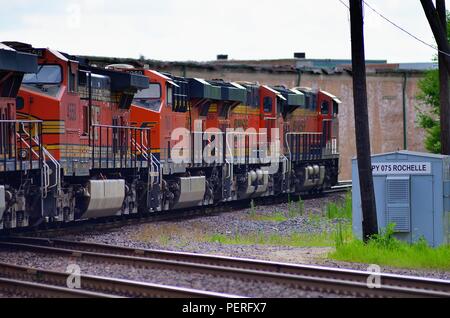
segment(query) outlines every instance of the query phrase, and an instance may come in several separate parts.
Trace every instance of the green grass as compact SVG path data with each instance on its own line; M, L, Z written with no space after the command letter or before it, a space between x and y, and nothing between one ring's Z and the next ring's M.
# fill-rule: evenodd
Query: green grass
M251 216L251 220L256 221L279 222L283 222L288 220L288 219L283 213L279 212L278 212L271 215L257 215Z
M288 207L287 211L283 212L275 212L271 214L258 214L253 199L251 202L250 210L248 219L254 221L280 222L282 222L304 215L304 202L299 197L299 201L295 203L291 200L289 195L288 203Z
M260 233L229 235L215 234L208 237L207 242L218 243L228 245L263 245L278 246L301 247L333 247L335 240L335 233L331 232L323 232L319 233L294 233L290 235L271 234L269 235ZM345 227L343 231L345 237L351 237L351 231L350 227Z
M300 196L299 195L299 199L296 203L292 201L290 195L288 197L288 208L287 217L291 219L296 217L304 215L304 203Z
M250 215L251 218L255 218L257 216L256 209L255 205L254 200L251 200Z
M382 235L377 235L366 244L359 240L354 239L346 242L341 242L337 237L335 243L337 251L330 253L329 258L340 261L373 264L404 268L417 269L450 270L450 246L444 246L437 248L431 248L424 239L414 244L410 244L398 240L393 237L393 226L389 226Z
M352 197L351 192L350 192L346 194L345 201L342 203L329 203L326 208L326 212L325 215L326 215L328 219L339 219L352 220Z

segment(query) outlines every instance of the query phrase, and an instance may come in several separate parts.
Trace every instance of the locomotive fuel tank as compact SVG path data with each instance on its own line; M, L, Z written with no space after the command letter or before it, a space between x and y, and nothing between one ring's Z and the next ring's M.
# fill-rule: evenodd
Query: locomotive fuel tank
M206 190L206 179L203 175L198 177L183 177L179 178L179 193L175 199L175 203L173 208L178 209L202 205Z
M87 187L85 195L88 201L86 212L82 215L81 219L87 219L111 216L117 215L121 209L125 198L125 180L121 179L116 180L90 180Z

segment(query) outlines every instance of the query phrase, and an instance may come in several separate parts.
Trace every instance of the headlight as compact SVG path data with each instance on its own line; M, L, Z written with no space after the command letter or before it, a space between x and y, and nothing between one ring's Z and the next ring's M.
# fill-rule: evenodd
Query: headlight
M26 149L20 149L19 152L19 158L23 160L26 160L28 157L28 150Z

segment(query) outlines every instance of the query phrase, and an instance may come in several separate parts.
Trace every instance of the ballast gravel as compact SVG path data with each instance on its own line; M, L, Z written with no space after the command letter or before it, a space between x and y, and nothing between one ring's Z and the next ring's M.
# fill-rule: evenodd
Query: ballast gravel
M228 213L167 222L159 222L147 224L127 226L120 229L103 232L93 232L67 236L65 239L93 242L139 248L160 249L194 253L219 255L302 264L316 265L361 270L367 270L370 264L364 264L341 262L327 259L327 255L334 250L330 247L294 247L270 245L230 245L217 242L206 242L201 239L204 235L217 234L230 236L246 234L269 235L288 235L294 233L321 233L333 230L333 222L321 217L313 218L323 214L328 203L344 202L345 194L337 193L320 198L304 200L304 210L307 215L298 215L283 222L254 220L251 216L256 212L258 216L268 216L276 214L288 215L289 209L296 209L299 204L295 202L291 203L291 208L287 203L268 206L258 206L254 209L245 209ZM381 271L388 273L450 280L450 272L444 271L405 269L384 266Z
M146 269L114 264L99 264L99 263L64 257L38 254L27 252L2 252L0 255L0 262L8 262L24 266L29 266L42 269L66 272L69 265L75 265L79 266L81 270L80 274L103 276L152 283L210 291L248 297L259 298L315 298L338 297L338 295L326 293L312 292L307 292L294 288L280 284L268 283L260 283L249 281L245 281L206 274L192 273L172 270L150 269Z
M92 242L138 248L158 249L205 254L210 254L302 264L320 265L341 268L367 270L369 264L360 264L341 262L327 259L327 254L334 250L330 247L295 247L271 245L228 245L212 239L215 235L229 237L250 235L271 236L269 235L288 236L296 233L309 234L318 234L333 231L335 223L322 217L328 202L344 202L345 194L334 194L324 197L304 200L303 214L297 213L291 216L292 211L299 211L298 203L261 206L231 212L171 221L156 222L145 224L125 226L119 229L80 233L59 238L72 240ZM68 265L72 263L79 265L84 274L106 276L199 289L207 289L213 291L252 297L315 297L332 297L336 295L302 291L281 285L248 283L233 279L220 278L209 275L188 273L169 270L131 268L119 265L101 265L77 259L69 259L62 257L24 252L14 252L0 251L0 262L4 262L26 266L31 266L51 270L65 271ZM450 272L403 269L383 267L382 272L436 278L450 280ZM281 216L281 219L274 220L272 216Z
M363 270L367 270L370 264L364 264L341 262L327 259L326 255L334 250L330 247L296 247L261 245L229 245L216 242L205 242L201 240L195 240L197 236L213 233L232 236L238 234L251 234L268 235L275 234L288 235L292 233L321 233L325 231L331 231L333 224L324 218L312 218L311 215L322 216L328 203L344 201L345 194L336 193L325 197L304 200L304 210L310 215L296 216L283 222L259 221L251 220L251 216L254 210L248 209L215 215L200 217L184 220L129 226L116 230L104 232L93 232L67 236L66 239L100 243L138 248L161 249L175 251L229 256L301 264L319 265L340 268ZM450 280L450 272L442 271L403 269L384 266L381 271L388 273ZM281 213L287 215L289 208L288 203L256 207L257 216L268 216ZM139 235L148 232L157 234L150 235L152 239L147 240ZM291 208L296 208L298 203L292 203ZM184 232L177 237L177 232Z

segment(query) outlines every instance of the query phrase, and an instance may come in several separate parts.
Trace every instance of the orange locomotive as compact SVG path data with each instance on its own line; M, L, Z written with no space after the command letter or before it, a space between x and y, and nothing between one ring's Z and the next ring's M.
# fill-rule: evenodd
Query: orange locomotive
M4 186L0 185L0 227L13 228L44 222L69 222L75 220L179 209L261 197L321 191L337 184L339 157L337 150L337 114L340 101L329 93L304 88L290 89L285 87L180 77L125 65L110 65L105 69L89 66L87 61L50 49L36 49L23 43L9 42L8 46L27 56L38 55L38 69L23 68L1 73L0 122L2 126L0 156L4 163L0 173ZM8 180L12 172L22 180L18 184ZM24 72L23 82L16 101L16 94ZM4 60L0 50L0 70Z
M149 201L148 197L150 161L147 152L149 148L150 136L149 130L129 126L129 109L135 93L140 89L148 88L148 81L142 76L91 67L74 57L51 49L37 49L22 43L9 42L8 45L19 51L36 54L39 64L37 72L25 74L19 94L17 106L17 118L25 120L38 120L43 122L42 130L43 160L42 212L36 215L34 211L28 211L27 216L35 222L43 221L68 222L77 219L84 219L135 213L139 210L148 210Z
M161 209L165 210L287 193L301 193L324 190L337 183L338 151L330 152L334 140L331 132L332 124L336 119L336 111L328 113L317 107L327 102L336 103L337 99L326 93L266 86L253 83L232 83L221 80L209 80L176 77L149 70L128 68L128 72L142 74L148 76L150 88L137 94L131 109L132 122L139 127L152 126L155 149L161 169ZM172 149L182 138L188 138L189 156L181 163L174 163ZM203 156L212 145L219 148L211 153L217 154L213 162L207 162ZM188 137L174 137L173 133L178 127L191 133ZM268 144L279 142L281 153L273 153ZM275 166L275 170L269 173L269 166ZM267 162L267 156L271 157L272 162ZM214 142L222 137L222 143Z
M338 114L341 101L335 96L325 91L308 88L296 88L305 94L306 100L306 109L309 109L309 114L310 118L307 124L307 131L317 132L316 137L311 137L313 141L306 140L304 136L296 142L302 150L293 154L294 160L301 161L310 160L312 164L304 168L302 167L296 171L297 179L301 181L300 187L307 187L314 190L318 188L322 190L338 184L339 164L338 139L339 127ZM307 114L303 113L297 117L307 117Z
M23 77L25 73L36 72L37 68L37 57L32 54L18 52L8 46L0 43L0 229L28 225L28 218L25 211L32 210L36 213L41 213L42 209L40 203L42 181L41 177L42 163L39 159L42 155L39 139L41 135L41 123L36 121L16 121L16 99Z
M217 160L209 161L203 158L203 149L214 143L215 138L222 138L229 125L229 111L245 99L245 89L239 85L222 81L207 81L200 79L176 77L150 70L128 69L128 72L142 74L148 77L150 88L139 92L135 97L131 111L131 119L134 125L141 127L152 126L153 137L152 142L155 146L158 162L161 168L161 210L167 210L195 205L205 205L222 201L230 196L230 187L220 182L225 174L222 160L225 149L224 143L218 143L219 147L211 152ZM184 142L190 147L182 162L176 162L172 159L176 154L172 152L177 144L187 138ZM180 133L187 132L185 136L178 136L176 129L181 129ZM194 145L201 145L198 149ZM230 184L229 179L225 184Z
M187 97L188 83L184 78L177 78L151 70L137 69L121 65L112 65L108 68L118 68L133 74L140 74L147 77L149 84L149 88L140 91L136 94L131 107L131 113L130 118L132 126L144 128L151 128L151 143L152 147L151 152L152 164L155 168L156 177L155 184L152 188L151 196L151 208L155 210L167 210L173 208L174 201L179 189L179 185L174 183L171 178L163 177L163 174L167 176L180 175L176 172L185 172L181 166L173 163L171 159L173 157L172 150L179 140L172 140L172 132L176 129L183 129L188 132L190 128L190 119L188 111L188 101Z

